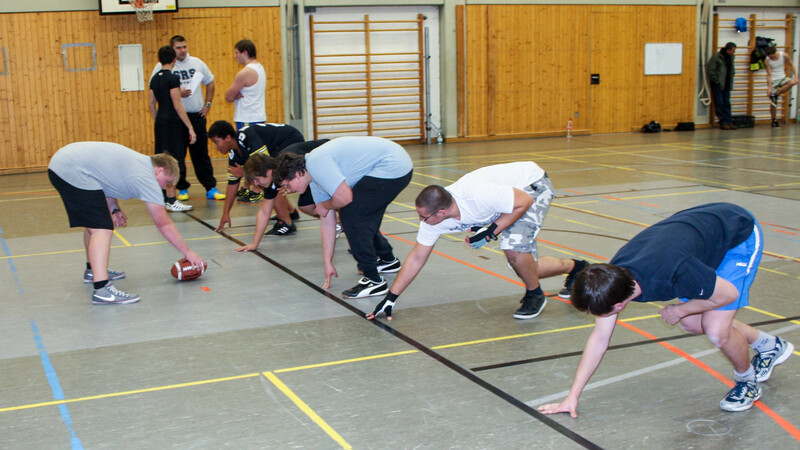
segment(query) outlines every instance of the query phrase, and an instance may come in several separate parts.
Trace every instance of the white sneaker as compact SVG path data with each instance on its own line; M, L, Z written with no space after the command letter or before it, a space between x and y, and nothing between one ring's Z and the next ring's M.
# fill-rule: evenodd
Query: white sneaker
M165 206L168 211L177 212L183 212L192 210L193 206L182 203L178 200L175 200L175 202L170 204L171 203L165 203Z

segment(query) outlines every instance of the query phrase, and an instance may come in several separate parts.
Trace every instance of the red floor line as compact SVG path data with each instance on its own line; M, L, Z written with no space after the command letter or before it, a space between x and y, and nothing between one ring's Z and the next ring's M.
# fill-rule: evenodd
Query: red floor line
M536 240L543 243L554 246L562 248L592 257L602 260L607 261L608 258L597 255L587 252L582 251L571 247L559 244L549 241L537 238Z
M730 388L735 385L731 380L701 361L669 343L665 342L659 342L659 344L687 360L719 380ZM800 430L769 407L760 400L753 404L771 418L797 440L800 441ZM657 339L655 336L625 322L617 321L618 324L628 329L649 339L653 340Z
M734 384L729 379L701 361L693 357L682 350L666 342L660 342L659 344L694 364L731 388ZM771 418L797 440L800 441L800 430L769 407L759 400L754 405ZM438 255L469 267L512 283L524 287L524 283L501 275L459 259L443 253L433 250L432 252ZM657 337L638 328L624 322L617 321L617 324L654 341ZM414 246L414 242L399 237L394 235L388 234L382 232L384 235L408 244ZM562 299L556 296L554 298L566 304L571 304L568 300ZM559 244L553 244L548 242L548 244L555 245Z
M796 231L800 231L800 229L786 226L769 223L761 221L758 222L762 224L763 225L767 225L769 226L782 228Z

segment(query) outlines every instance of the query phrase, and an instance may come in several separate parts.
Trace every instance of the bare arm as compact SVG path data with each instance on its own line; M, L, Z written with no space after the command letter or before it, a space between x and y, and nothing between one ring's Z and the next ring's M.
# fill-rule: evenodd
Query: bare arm
M256 224L252 243L235 249L235 251L240 252L252 251L258 248L268 224L271 212L275 202L275 198L271 199L264 198L262 202L256 217Z
M155 119L157 115L156 98L152 89L148 92L150 92L149 97L149 106L151 114L154 120Z
M329 210L338 210L351 203L353 199L353 194L351 189L344 180L332 195L331 199L320 203L324 207Z
M582 355L570 390L566 398L559 404L550 404L541 406L537 409L545 414L568 412L572 418L577 418L577 407L579 398L587 383L598 367L608 347L616 322L618 314L614 314L604 317L596 317L595 327L587 342Z
M497 228L494 234L498 234L521 218L533 204L533 198L528 194L522 190L513 187L514 195L514 205L511 213L501 214L495 222Z
M215 91L215 82L213 81L206 86L206 94L205 98L207 103L203 105L203 109L200 112L201 116L206 117L210 109L210 107L206 105L210 103L214 100L213 99Z
M694 299L678 304L672 304L660 309L659 312L663 319L671 325L675 325L684 317L697 314L716 309L729 304L736 300L739 296L739 292L733 284L724 279L717 277L713 294L707 299Z
M218 232L223 230L225 224L227 223L230 228L231 224L232 226L230 218L230 211L235 200L237 191L238 191L239 184L238 182L235 184L229 184L227 185L225 202L223 207L223 211L218 227L214 230Z
M184 255L184 257L194 265L200 267L205 263L204 259L190 249L180 234L174 223L168 216L163 203L159 203L145 202L147 208L156 226L169 243Z
M190 142L188 143L193 144L196 140L196 136L190 121L184 107L181 98L180 89L181 88L178 87L170 89L170 96L174 107L177 113L181 120L187 128L189 132Z
M232 102L241 97L241 89L248 86L252 86L258 79L258 74L253 69L245 67L236 74L233 82L225 94L225 100L228 102Z
M331 276L339 276L333 264L333 259L335 247L335 238L336 214L329 211L325 216L320 216L320 226L323 249L323 257L325 281L323 288L326 289L330 287Z

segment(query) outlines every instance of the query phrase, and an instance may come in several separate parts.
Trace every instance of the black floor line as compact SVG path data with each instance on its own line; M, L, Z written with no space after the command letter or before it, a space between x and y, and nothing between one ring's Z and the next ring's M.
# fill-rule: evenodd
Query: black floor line
M571 352L520 360L475 367L469 369L476 372L539 362L577 356L582 356L582 351ZM644 345L681 339L685 338L699 336L691 334L683 334L679 335L649 340L638 341L624 344L609 346L606 352L610 351ZM781 319L776 319L749 324L750 326L755 327L778 323L786 322L800 319L800 315Z
M459 374L533 417L560 434L585 448L592 449L601 449L601 447L545 415L497 387L487 382L468 369L462 367L431 349L384 323L378 320L374 320L370 323L395 336ZM365 314L354 306L324 290L280 263L256 250L251 252L322 295L363 318ZM214 227L191 213L185 212L186 215L213 231ZM221 235L227 239L239 245L245 245L244 243L222 232Z

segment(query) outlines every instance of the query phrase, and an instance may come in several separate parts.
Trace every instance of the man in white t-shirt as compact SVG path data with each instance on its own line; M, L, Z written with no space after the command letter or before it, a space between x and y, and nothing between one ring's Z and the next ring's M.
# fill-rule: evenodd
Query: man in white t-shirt
M391 321L392 309L397 298L416 276L427 260L441 234L471 230L477 233L465 241L475 250L500 237L500 249L504 251L510 265L526 286L526 293L521 301L522 305L512 316L517 319L530 319L538 316L547 303L538 279L568 273L564 288L557 294L563 298L569 298L571 285L577 274L589 264L585 261L545 257L537 258L536 238L554 195L553 187L543 169L532 162L515 162L481 168L465 175L452 185L444 187L434 185L426 187L417 197L415 204L421 222L416 242L386 297L366 319L372 319L384 312Z
M234 121L238 130L250 124L265 123L267 119L265 102L266 80L266 73L263 66L256 59L257 54L255 45L251 40L243 39L236 43L234 49L234 56L237 62L244 67L236 74L233 82L225 94L225 101L234 103L235 110Z
M766 51L765 67L767 76L768 94L770 101L770 111L772 119L772 127L780 127L779 123L777 119L777 107L780 96L787 92L798 83L798 76L795 68L789 55L782 51L777 51L777 46L770 46ZM790 69L792 76L790 77L786 75L786 66Z

